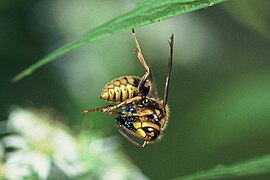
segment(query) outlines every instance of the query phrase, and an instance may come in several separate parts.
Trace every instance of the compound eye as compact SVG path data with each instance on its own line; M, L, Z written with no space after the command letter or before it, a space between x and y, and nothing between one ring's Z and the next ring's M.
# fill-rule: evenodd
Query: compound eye
M152 127L146 127L144 128L143 129L147 135L151 137L152 140L155 140L159 135L160 133L161 132L156 129Z
M143 130L148 134L152 134L156 132L157 130L155 128L151 127L144 127Z
M146 128L146 132L149 133L153 132L155 130L151 127L147 127L149 128Z

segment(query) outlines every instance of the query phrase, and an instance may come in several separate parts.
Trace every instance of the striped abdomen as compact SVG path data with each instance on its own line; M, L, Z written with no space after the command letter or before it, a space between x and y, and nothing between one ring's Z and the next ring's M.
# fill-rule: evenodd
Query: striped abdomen
M125 76L123 77L117 78L113 80L109 83L105 85L105 87L102 92L100 96L100 98L106 100L114 102L121 102L136 96L140 93L144 94L142 95L147 95L149 91L150 87L150 83L147 79L142 90L141 91L143 92L139 92L139 90L138 86L140 82L141 78L140 77L132 76Z

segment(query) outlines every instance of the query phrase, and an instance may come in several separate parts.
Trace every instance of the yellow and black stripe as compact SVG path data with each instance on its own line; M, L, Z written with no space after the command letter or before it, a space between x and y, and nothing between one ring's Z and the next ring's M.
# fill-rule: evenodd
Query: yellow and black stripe
M138 87L141 80L141 78L140 77L132 76L123 76L125 77L116 78L106 85L101 94L100 97L102 99L114 102L122 102L126 100L134 97L138 95L139 91ZM150 82L147 80L144 86L149 90L150 86Z

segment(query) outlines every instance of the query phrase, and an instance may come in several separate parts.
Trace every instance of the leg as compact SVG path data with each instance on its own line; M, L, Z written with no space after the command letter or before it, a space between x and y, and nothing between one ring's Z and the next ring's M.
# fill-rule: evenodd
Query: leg
M158 98L158 94L157 87L155 81L155 79L150 69L150 73L149 77L152 85L150 91L150 96L154 98Z
M134 102L140 101L142 98L141 96L137 96L129 99L126 99L126 100L118 104L114 105L109 105L104 107L91 109L86 109L82 111L82 114L85 114L91 112L101 111L106 113L110 115L115 114L120 114L117 112L113 112L113 110L120 108L126 105L127 104Z
M139 111L135 113L127 112L124 111L120 112L119 113L119 114L128 116L143 117L145 117L153 114L155 113L151 110L146 110L142 109L142 111Z
M144 67L146 71L139 84L139 90L142 89L143 85L144 87L145 82L149 76L150 74L150 70L143 56L139 43L135 33L134 29L132 29L132 37L134 41L136 48L137 57L138 59Z
M119 127L120 128L122 128L120 129L119 129L119 133L129 141L133 144L137 146L142 148L145 147L145 146L148 142L147 138L144 138L140 136L134 132L130 130L123 126ZM144 141L143 144L140 144L134 140L129 137L125 132L129 133L129 134L141 139ZM124 130L125 131L120 130L122 129Z
M109 105L107 106L98 108L90 109L86 109L81 111L82 114L84 114L92 112L100 111L104 112L111 107L113 107L113 105Z

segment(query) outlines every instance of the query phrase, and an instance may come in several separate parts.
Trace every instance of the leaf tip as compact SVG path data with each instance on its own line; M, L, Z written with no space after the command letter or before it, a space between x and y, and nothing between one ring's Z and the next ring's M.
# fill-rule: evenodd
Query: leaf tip
M22 79L24 77L20 77L19 75L17 75L15 76L9 80L13 83L15 83Z
M23 71L12 78L11 77L11 82L14 83L19 81L27 76L28 76L33 72L29 70L25 70Z

